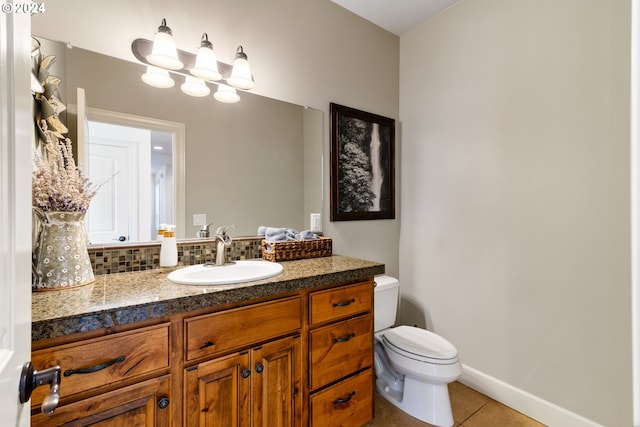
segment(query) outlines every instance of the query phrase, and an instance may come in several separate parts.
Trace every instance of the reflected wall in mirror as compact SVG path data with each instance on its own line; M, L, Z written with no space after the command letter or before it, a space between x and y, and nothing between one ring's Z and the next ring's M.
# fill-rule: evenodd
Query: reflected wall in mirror
M196 99L180 92L178 76L174 88L160 89L151 87L140 81L145 69L144 65L121 60L78 48L68 49L65 43L48 41L39 38L43 44L43 53L55 56L65 86L61 89L67 105L77 104L76 88L85 88L87 107L130 115L184 124L185 133L184 154L184 204L179 203L179 196L174 200L178 221L176 233L179 238L194 238L199 227L193 225L193 214L205 214L214 227L231 224L237 225L233 236L255 235L260 225L290 227L302 230L310 228L309 217L311 212L322 212L322 152L323 112L245 92L240 92L241 100L236 104L220 104L211 96ZM69 128L74 130L76 117L68 115ZM70 133L70 138L75 142L78 135ZM145 190L138 188L138 194Z

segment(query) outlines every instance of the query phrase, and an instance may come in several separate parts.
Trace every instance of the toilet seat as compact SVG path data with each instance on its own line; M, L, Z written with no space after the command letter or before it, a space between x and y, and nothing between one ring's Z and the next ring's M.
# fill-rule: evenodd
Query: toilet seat
M458 363L457 350L449 341L438 335L424 329L408 326L399 326L386 331L382 337L383 343L388 349L406 357L426 363L441 364L451 364Z

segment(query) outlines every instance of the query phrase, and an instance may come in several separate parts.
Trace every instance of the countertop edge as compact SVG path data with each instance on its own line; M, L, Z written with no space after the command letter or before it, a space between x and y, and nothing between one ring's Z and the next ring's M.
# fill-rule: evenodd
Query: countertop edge
M324 286L333 283L363 279L384 273L385 269L384 264L333 255L333 259L345 260L368 265L349 267L336 271L328 271L322 268L309 273L304 273L297 277L261 281L257 284L218 291L166 299L103 309L75 315L52 318L32 322L32 341L55 338L75 333L86 332L154 319L204 308L212 308L223 305L243 302L290 292ZM290 268L304 264L304 260L283 262ZM166 275L162 276L158 280L164 282ZM103 287L108 287L108 277ZM319 259L315 258L317 265Z

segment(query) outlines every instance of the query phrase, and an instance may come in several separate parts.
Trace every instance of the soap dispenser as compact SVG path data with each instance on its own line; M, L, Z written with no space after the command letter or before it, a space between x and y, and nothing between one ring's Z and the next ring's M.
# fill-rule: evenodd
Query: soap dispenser
M175 235L175 225L167 225L167 229L164 233L164 238L162 239L160 251L160 267L173 267L177 266L178 257L177 250L177 245Z
M167 224L161 223L163 224L159 224L157 232L156 240L158 240L162 241L164 237L164 234L167 230Z

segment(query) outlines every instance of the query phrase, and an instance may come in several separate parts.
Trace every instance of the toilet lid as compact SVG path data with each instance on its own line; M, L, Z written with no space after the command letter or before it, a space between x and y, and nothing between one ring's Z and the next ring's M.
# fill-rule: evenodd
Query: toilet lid
M424 329L408 326L399 326L389 330L384 334L384 338L391 344L396 347L405 352L428 358L444 360L449 360L457 357L457 350L449 341L438 335Z

